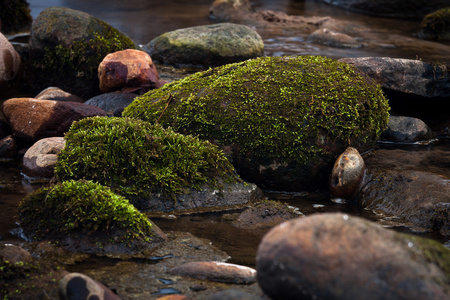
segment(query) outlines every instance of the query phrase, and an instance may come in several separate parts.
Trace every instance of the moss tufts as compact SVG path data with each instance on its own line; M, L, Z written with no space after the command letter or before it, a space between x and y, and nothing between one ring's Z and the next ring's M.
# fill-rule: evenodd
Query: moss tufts
M421 24L421 26L423 30L433 32L437 34L444 31L449 31L450 29L450 7L446 7L448 8L443 8L427 15L424 18Z
M60 240L68 236L80 234L90 236L102 235L109 236L112 242L119 243L126 243L134 240L151 241L152 225L148 218L137 210L127 199L115 194L108 188L91 181L78 181L70 180L50 187L42 188L30 194L22 200L19 206L20 223L26 233L37 240L49 239L54 240Z
M176 195L189 193L193 189L199 190L202 184L207 183L213 187L219 184L217 178L225 178L225 182L233 183L239 180L232 166L219 149L209 143L192 136L186 136L176 133L169 129L164 129L159 125L153 125L144 121L122 118L94 117L75 122L65 137L67 146L60 152L55 172L58 180L62 181L70 179L88 179L110 187L113 191L130 199L144 199L154 195L158 195L169 200L175 200Z
M137 99L125 109L122 115L172 127L176 132L194 134L201 138L216 142L221 145L233 145L240 149L243 156L249 153L253 156L291 159L301 164L305 164L325 155L336 155L347 147L366 148L374 143L387 126L389 106L380 87L367 78L350 65L320 56L302 56L298 57L265 57L227 65L197 73L158 89L150 91ZM339 144L338 150L332 148Z

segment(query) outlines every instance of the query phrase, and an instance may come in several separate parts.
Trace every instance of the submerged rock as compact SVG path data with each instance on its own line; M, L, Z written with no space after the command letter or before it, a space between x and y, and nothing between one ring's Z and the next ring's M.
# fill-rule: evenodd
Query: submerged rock
M450 250L435 241L411 235L401 234L384 228L369 221L339 213L333 214L315 214L308 217L285 222L272 229L263 239L258 247L257 258L257 279L264 292L272 299L418 299L447 299L450 295Z
M185 136L144 121L122 118L94 117L75 123L66 135L66 146L59 156L55 174L59 180L78 179L90 179L110 187L115 192L126 197L140 210L159 211L171 211L216 210L232 205L242 205L250 201L257 200L262 197L261 192L255 185L243 182L236 174L231 164L216 146L192 136Z
M333 162L349 145L365 150L371 148L387 124L389 106L380 88L349 65L320 56L301 56L297 57L266 57L228 65L193 74L181 80L173 82L138 98L124 110L123 116L137 118L171 127L177 132L195 135L220 145L232 162L238 173L243 179L258 184L262 189L292 191L311 190L326 186Z
M149 53L154 60L163 64L176 65L191 65L200 66L204 68L242 61L247 59L259 57L264 55L264 45L262 39L257 32L247 26L229 23L199 26L181 29L174 31L165 33L150 41L143 49Z
M358 48L363 47L363 43L358 39L343 33L337 32L326 28L322 28L313 32L312 34L308 36L307 41L311 42L337 48Z
M79 252L93 253L133 255L147 252L158 244L166 240L165 234L144 215L140 212L124 198L115 194L108 188L89 181L66 181L59 184L42 188L28 195L20 202L19 209L20 224L27 236L35 240L48 240L57 242L66 249Z
M99 93L98 65L107 54L125 49L135 49L135 43L125 35L105 22L86 13L79 11L61 7L49 7L41 12L33 23L30 39L30 63L26 70L26 77L31 89L37 92L50 86L56 86L68 92L86 99Z

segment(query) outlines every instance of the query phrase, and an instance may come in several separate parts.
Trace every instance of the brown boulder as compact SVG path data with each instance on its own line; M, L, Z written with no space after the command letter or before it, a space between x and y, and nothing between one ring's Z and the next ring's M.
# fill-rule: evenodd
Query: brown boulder
M63 149L65 145L65 141L63 137L52 137L50 138L45 138L38 141L31 147L27 151L24 156L23 161L23 168L22 172L26 175L30 177L49 178L53 177L54 173L54 168L56 164L57 160L57 156L59 152Z
M437 242L412 235L401 234L384 228L369 221L339 213L334 214L315 214L308 217L285 222L272 229L263 239L257 251L257 278L262 289L272 300L281 299L364 299L368 300L383 299L450 299L450 250Z
M152 61L151 57L145 52L138 50L128 49L108 54L99 65L98 70L98 75L100 83L100 91L103 93L116 91L126 87L139 87L146 91L150 89L155 88L159 78L156 68Z
M39 100L31 98L13 98L4 102L2 106L3 112L12 129L14 137L19 141L25 144L31 144L43 138L49 137L62 136L70 127L73 121L79 120L83 118L95 116L105 116L106 114L103 110L97 107L75 102L66 102L47 100Z

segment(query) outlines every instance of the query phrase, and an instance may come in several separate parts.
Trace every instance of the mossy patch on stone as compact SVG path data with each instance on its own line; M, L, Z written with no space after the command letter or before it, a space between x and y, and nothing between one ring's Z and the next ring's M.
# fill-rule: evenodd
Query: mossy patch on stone
M450 40L450 7L446 7L429 14L424 17L421 24L422 30L419 34L419 36L425 39L446 40Z
M372 147L387 125L389 114L388 102L379 86L348 64L320 56L302 56L298 57L265 57L219 67L197 73L136 98L125 110L122 115L172 127L178 133L193 134L223 146L231 145L239 151L239 156L261 157L269 161L276 158L281 165L288 160L294 161L301 167L308 164L321 164L326 159L329 164L350 145L362 151ZM240 174L246 180L252 182L252 178L247 178Z
M136 49L135 43L128 37L115 28L103 21L85 13L67 8L51 7L41 12L33 24L30 42L30 62L29 69L30 85L33 90L40 91L50 86L57 86L68 92L86 98L99 94L98 66L105 56L110 53L126 49Z
M22 200L19 206L20 223L27 236L36 240L49 240L60 241L68 237L84 236L96 238L98 245L101 249L102 243L123 244L127 245L139 241L150 243L155 239L153 225L148 218L140 212L123 197L115 194L108 188L91 181L80 181L70 180L48 187L42 188L30 194Z
M88 179L110 187L115 192L126 197L134 204L140 200L156 196L174 203L178 194L187 194L194 190L200 190L203 183L220 190L221 184L241 181L230 163L216 146L192 136L185 136L163 128L159 125L153 125L147 122L125 118L94 117L85 119L74 123L66 136L66 146L60 153L55 170L55 174L60 181L71 179Z

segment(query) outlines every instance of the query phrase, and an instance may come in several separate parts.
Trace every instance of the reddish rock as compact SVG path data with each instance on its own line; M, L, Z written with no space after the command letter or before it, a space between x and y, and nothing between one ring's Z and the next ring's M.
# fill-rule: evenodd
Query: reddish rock
M159 76L150 56L146 52L132 49L128 49L108 54L99 65L98 71L98 75L100 82L100 89L102 93L116 91L126 87L140 87L145 90L148 90L155 87L159 79Z
M7 261L10 263L14 264L20 262L29 263L33 261L33 258L31 254L26 250L18 246L10 244L3 244L5 245L0 245L0 260L3 261Z
M0 87L4 87L11 83L19 73L21 66L21 61L20 56L9 41L8 41L4 35L0 33Z
M9 159L13 158L16 156L18 148L16 143L12 136L8 136L0 140L0 158Z
M57 160L57 156L59 152L63 149L65 145L65 141L63 137L52 137L48 138L42 139L37 142L31 147L27 151L24 156L23 161L23 167L22 172L26 175L30 177L49 178L53 177L54 173L54 168L56 164Z
M266 294L273 300L280 299L364 299L369 300L394 299L449 299L450 295L449 269L450 265L450 249L435 241L414 236L398 233L366 220L339 213L315 214L308 217L285 222L275 227L265 235L259 246L256 257L258 282Z
M13 98L4 102L2 107L4 115L9 123L13 132L14 137L19 141L27 144L31 144L43 138L49 137L62 136L70 127L73 122L87 117L98 116L105 116L106 114L103 110L97 107L75 102L67 102L47 100L39 100L31 98Z
M187 276L204 280L229 283L242 284L253 284L256 280L256 271L251 268L234 264L219 262L190 262L169 270L169 274L176 275Z
M104 285L97 281L85 275L78 273L69 273L60 281L59 290L59 299L64 300L87 300L91 299L104 300L120 300L121 298Z
M80 97L64 91L57 87L50 87L42 91L36 96L34 97L35 99L44 100L67 101L83 103L84 101L85 100Z
M176 294L174 295L169 295L162 297L156 299L158 300L188 300L189 298L183 295L180 295Z

